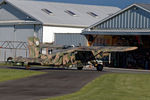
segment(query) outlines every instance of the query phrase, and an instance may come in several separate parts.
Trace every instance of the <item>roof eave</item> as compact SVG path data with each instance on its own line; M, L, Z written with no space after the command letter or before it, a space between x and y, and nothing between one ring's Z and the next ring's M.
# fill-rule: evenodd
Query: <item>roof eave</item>
M0 25L34 25L32 24L37 25L41 24L41 23L34 21L30 21L18 20L14 21L16 20L12 21L0 21Z
M67 24L43 24L43 26L47 26L60 27L64 27L77 28L87 28L89 26L85 25L73 25L69 24L71 25Z
M148 10L145 8L137 4L135 4L136 6L150 13L150 10Z
M150 35L150 29L145 29L141 30L140 31L138 30L98 30L88 31L84 31L80 34L85 35Z

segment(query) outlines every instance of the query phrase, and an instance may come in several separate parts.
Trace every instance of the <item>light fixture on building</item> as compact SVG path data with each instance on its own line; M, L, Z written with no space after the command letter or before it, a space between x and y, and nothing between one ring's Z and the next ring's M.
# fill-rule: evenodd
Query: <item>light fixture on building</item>
M132 9L136 10L139 8L135 7Z

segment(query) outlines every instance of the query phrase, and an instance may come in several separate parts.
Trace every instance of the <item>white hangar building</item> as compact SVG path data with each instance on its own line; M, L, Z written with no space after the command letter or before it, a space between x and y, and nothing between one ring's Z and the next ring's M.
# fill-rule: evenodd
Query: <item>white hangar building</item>
M103 6L83 5L77 4L57 3L52 2L36 1L16 0L4 0L0 5L0 34L3 38L4 36L3 32L8 35L9 34L14 35L15 30L16 32L16 37L20 37L17 40L20 38L21 41L22 39L21 37L25 38L28 34L28 36L33 35L33 33L39 37L43 42L53 42L54 40L54 33L80 33L83 29L108 16L113 13L114 13L121 9L114 7ZM11 37L7 40L12 40ZM6 30L3 29L8 29Z
M27 42L27 38L31 36L38 36L42 43L43 42L50 42L48 43L54 42L54 33L81 33L82 30L95 23L103 19L120 10L120 9L116 7L106 6L85 5L78 4L58 3L42 1L38 1L18 0L3 0L0 4L0 41L18 41ZM7 58L7 55L5 55L5 58Z

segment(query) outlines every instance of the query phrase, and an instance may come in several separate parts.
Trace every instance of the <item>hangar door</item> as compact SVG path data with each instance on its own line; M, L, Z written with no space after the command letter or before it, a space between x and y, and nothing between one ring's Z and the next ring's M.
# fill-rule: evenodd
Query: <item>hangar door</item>
M28 37L34 36L34 25L16 25L15 28L15 33L14 33L15 35L15 39L18 41L22 41L27 42Z
M34 35L34 25L0 25L0 41L20 41L27 42L27 38Z
M5 26L3 25L1 26L0 27L0 41L7 41L5 40L9 41L13 41L14 39L14 33L13 35L14 31L14 26L6 25Z
M33 36L34 34L34 25L0 25L0 61L6 61L8 57L14 57L19 56L28 57L28 52L27 48L28 50L27 44L24 43L27 42L28 37Z

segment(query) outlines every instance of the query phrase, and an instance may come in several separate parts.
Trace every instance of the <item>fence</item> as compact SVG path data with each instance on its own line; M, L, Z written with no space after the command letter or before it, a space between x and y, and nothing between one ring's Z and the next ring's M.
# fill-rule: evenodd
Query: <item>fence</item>
M15 41L0 41L0 61L6 61L8 57L15 57L19 56L28 57L28 47L27 42Z

